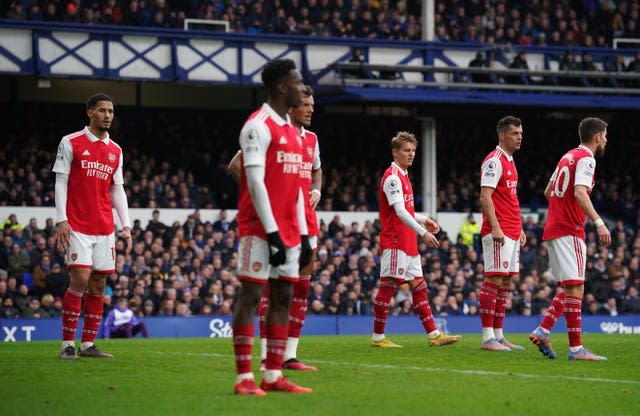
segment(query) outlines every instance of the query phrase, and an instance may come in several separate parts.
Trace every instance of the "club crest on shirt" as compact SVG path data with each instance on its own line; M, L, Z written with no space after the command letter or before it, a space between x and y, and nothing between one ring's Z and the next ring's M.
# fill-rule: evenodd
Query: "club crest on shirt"
M503 268L507 268L509 266L509 262L508 261L504 261L503 264Z
M256 262L253 263L252 266L253 271L256 272L260 271L262 267L262 265L261 263L256 261Z
M75 253L71 253L70 257L72 261L76 261L78 257L78 254L74 252Z
M311 156L313 155L313 150L311 146L308 146L306 149L308 155Z
M108 154L108 159L110 163L114 163L116 159L116 155L114 153L110 152Z
M403 275L405 271L404 268L399 268L398 273L402 275Z

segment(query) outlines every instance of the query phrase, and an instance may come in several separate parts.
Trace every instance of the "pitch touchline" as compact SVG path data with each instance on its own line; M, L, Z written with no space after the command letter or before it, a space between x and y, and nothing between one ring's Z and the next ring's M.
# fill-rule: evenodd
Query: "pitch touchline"
M332 361L313 359L304 359L310 363L340 366L356 366L361 368L380 369L408 370L429 372L450 373L466 375L493 376L511 376L534 379L538 378L547 379L558 379L576 381L597 382L619 384L640 384L640 381L632 380L600 378L596 377L584 377L553 375L542 375L521 373L475 370L466 370L439 368L438 367L402 366L387 364L374 364L362 363L356 364L349 362ZM233 355L214 353L172 352L168 352L154 351L153 354L168 355L185 355L232 358Z

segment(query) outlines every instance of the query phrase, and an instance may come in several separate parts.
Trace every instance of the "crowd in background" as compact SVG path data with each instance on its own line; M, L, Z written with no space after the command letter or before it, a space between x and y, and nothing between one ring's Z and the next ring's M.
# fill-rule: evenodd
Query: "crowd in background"
M126 188L131 206L158 208L149 224L133 223L134 249L126 256L122 239L117 243L116 272L108 277L105 312L120 297L125 297L139 316L231 315L239 288L237 272L237 226L224 209L217 221L202 221L197 208L236 208L237 186L226 173L226 164L237 147L237 131L245 114L230 113L225 117L207 117L206 112L190 112L183 119L178 112L155 112L155 116L132 117L133 109L118 109L123 125L114 125L113 137L124 147ZM609 249L597 247L594 229L587 227L588 252L585 313L613 315L640 311L640 229L638 172L620 168L633 166L633 158L640 150L634 140L635 122L622 113L605 117L610 122L608 152L598 163L596 183L592 198L598 211L611 222L613 245ZM389 139L398 130L420 131L419 121L412 117L371 117L368 123L358 123L358 117L335 116L327 123L328 114L317 113L313 123L320 138L324 177L320 209L334 211L378 211L377 190L380 175L390 162ZM524 214L524 226L528 239L521 253L522 273L510 292L507 314L542 314L553 290L545 246L541 242L545 202L542 193L555 163L566 150L577 144L576 119L548 119L533 112L524 114L524 144L516 159L520 175L519 197L524 207L541 214L538 222ZM41 225L17 212L2 225L0 252L0 317L35 317L58 316L68 279L62 251L54 245L54 218ZM309 314L370 314L379 274L379 225L375 222L344 224L337 218L322 227L309 296ZM59 137L81 127L82 114L68 121L56 110L17 104L15 123L8 128L0 153L0 205L53 206L53 177L50 171ZM463 112L437 117L438 210L446 212L478 212L480 160L496 145L494 114L465 118ZM420 248L434 315L477 314L477 294L484 270L476 237L440 234L440 249ZM162 207L188 208L192 214L185 223L163 224ZM394 298L394 314L412 314L410 293L403 287ZM420 148L412 171L418 211L421 207ZM131 124L127 119L146 120ZM358 124L357 130L343 127ZM360 149L367 148L366 158Z
M230 31L238 33L268 33L350 38L420 40L423 26L420 0L14 0L4 2L1 15L11 19L93 24L110 24L175 28L182 28L186 18L228 21ZM460 0L456 1L436 1L434 15L435 39L439 41L457 41L496 44L585 46L590 47L609 47L614 38L633 38L639 36L638 19L640 4L639 0L604 1L533 0Z

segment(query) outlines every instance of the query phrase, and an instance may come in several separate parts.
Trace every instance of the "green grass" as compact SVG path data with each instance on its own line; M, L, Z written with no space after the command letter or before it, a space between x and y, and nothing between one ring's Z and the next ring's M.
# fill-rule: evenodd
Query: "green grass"
M301 359L320 368L316 373L286 372L294 382L315 389L311 395L271 393L264 397L239 397L232 394L235 374L231 339L143 339L99 341L98 345L116 356L113 360L86 359L71 362L58 360L59 342L8 343L0 345L0 407L2 415L280 415L474 415L636 415L640 414L640 337L633 335L584 335L585 344L596 352L609 357L608 362L568 362L566 335L556 334L553 345L561 358L554 360L545 359L528 341L525 334L511 335L511 340L527 347L525 352L497 353L480 351L480 335L465 335L458 345L440 348L428 348L424 336L391 336L392 340L404 345L405 349L375 349L368 346L369 336L306 337L301 340L299 354Z

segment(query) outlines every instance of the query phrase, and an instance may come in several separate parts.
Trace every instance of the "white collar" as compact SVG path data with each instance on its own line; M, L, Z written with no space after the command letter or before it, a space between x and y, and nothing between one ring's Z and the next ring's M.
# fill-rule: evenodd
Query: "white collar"
M103 141L105 145L106 144L109 144L110 137L108 131L105 138L104 139L100 139L96 136L90 131L88 126L85 126L84 131L84 132L91 142L99 141Z
M508 154L507 152L498 145L496 148L500 150L505 156L509 162L512 162L513 160L513 156Z
M263 103L262 109L269 114L269 115L279 126L283 126L287 124L291 124L290 119L288 114L286 115L286 119L283 119L267 102Z
M404 169L403 169L393 161L392 163L392 167L393 166L400 171L403 175L407 175L408 173L408 171Z
M593 152L587 147L581 144L580 143L579 148L581 148L585 150L593 157L594 157Z

